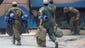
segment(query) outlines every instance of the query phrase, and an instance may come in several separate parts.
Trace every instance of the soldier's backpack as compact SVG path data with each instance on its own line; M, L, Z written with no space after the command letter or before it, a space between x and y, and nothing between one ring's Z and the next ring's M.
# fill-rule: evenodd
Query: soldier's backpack
M37 32L35 36L36 36L36 41L39 47L40 46L45 47L46 45L46 29L42 27L44 26L40 26L37 30Z

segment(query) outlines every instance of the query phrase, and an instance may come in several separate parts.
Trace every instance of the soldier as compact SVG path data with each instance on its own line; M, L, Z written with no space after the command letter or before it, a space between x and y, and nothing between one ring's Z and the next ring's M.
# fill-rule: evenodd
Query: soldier
M21 22L20 17L24 14L22 10L21 9L17 7L17 2L12 2L12 7L8 9L8 11L6 13L6 18L10 16L10 13L14 13L12 15L14 14L14 18L12 19L13 23L9 25L12 25L13 31L13 43L14 45L16 40L17 41L17 45L21 45L21 38L19 33L21 32L19 31L22 25Z
M55 21L56 23L56 6L54 5L53 0L50 0L49 3L48 7L52 10L54 15Z
M57 43L56 38L54 34L54 29L55 19L54 12L48 7L49 1L47 0L43 0L44 5L43 3L44 6L39 9L41 10L39 10L41 18L40 17L39 27L42 26L45 28L49 36L49 37L55 44L56 45L55 48L58 48L58 41Z
M80 14L78 10L76 8L70 7L65 7L64 9L64 13L68 16L70 17L70 23L69 21L70 27L70 29L73 35L79 35L80 34L79 21Z
M54 22L54 28L58 27L57 26L56 21L56 6L54 4L53 0L49 0L49 5L48 6L53 12L54 20L55 24Z

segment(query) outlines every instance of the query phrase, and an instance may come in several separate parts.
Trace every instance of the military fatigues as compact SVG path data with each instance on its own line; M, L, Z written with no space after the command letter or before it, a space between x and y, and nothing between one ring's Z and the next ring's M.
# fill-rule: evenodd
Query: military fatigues
M43 6L45 7L41 7L40 10L40 16L42 16L43 22L42 24L43 26L46 30L51 40L55 43L56 39L56 38L54 34L54 20L55 22L54 16L55 18L53 11L47 6ZM45 14L48 18L46 21L43 19L43 18ZM41 40L41 42L42 42L42 41Z
M56 6L53 4L49 4L48 7L53 11L53 15L56 21Z
M54 20L54 26L56 26L57 28L56 23L56 6L55 5L50 3L48 6L53 12ZM51 1L53 0L49 0Z
M68 16L72 17L70 19L69 25L70 23L70 29L73 35L74 34L80 34L79 22L79 18L77 21L77 17L78 19L80 15L78 14L80 14L78 10L74 8L70 10L69 9Z
M22 25L20 18L21 15L22 17L23 13L23 12L20 8L16 7L13 7L9 8L6 14L6 17L8 17L10 13L14 13L15 17L14 19L14 23L12 24L13 32L13 39L19 41L20 41L21 37L20 36L20 29ZM13 42L14 44L16 43L14 42Z

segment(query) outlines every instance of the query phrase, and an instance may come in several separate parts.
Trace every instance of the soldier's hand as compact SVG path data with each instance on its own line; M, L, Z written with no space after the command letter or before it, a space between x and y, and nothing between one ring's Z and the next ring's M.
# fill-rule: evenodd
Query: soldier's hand
M38 28L40 29L42 26L43 25L39 25Z
M76 18L76 21L80 20L78 19L80 18Z

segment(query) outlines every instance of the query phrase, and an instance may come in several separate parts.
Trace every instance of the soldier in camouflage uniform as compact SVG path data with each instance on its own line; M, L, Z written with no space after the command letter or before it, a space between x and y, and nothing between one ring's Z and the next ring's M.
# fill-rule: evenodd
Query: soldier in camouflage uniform
M53 2L53 0L50 0L49 3L48 7L53 11L54 16L55 20L55 25L56 23L56 7Z
M56 6L54 4L53 0L49 0L49 4L48 7L53 11L54 21L54 29L56 27L57 29L56 18Z
M48 7L49 1L47 0L43 0L44 6L40 8L39 13L40 11L40 17L41 15L39 26L43 26L46 30L49 36L49 37L55 44L56 45L55 48L58 48L58 42L56 42L56 38L54 34L54 28L55 20L55 16L53 10L52 10ZM46 17L45 18L45 16L46 16Z
M15 17L14 17L13 21L15 22L12 24L11 23L13 30L13 44L15 44L16 39L17 41L17 45L21 45L21 40L20 33L20 29L22 25L20 18L20 16L24 15L23 14L23 11L19 8L17 6L17 2L12 2L12 7L8 9L8 11L6 13L6 18L9 17L10 12L11 13L13 13Z
M79 35L80 34L79 21L80 14L78 10L72 7L65 7L64 9L64 13L68 16L70 17L70 22L69 20L70 28L70 29L73 35Z

